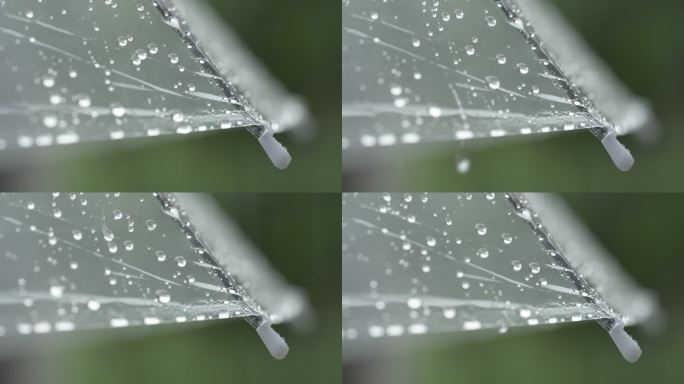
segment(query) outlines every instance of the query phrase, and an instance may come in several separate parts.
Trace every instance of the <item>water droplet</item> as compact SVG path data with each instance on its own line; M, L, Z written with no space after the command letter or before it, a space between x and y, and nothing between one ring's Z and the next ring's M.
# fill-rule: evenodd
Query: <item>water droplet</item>
M146 226L149 231L154 231L157 225L155 221L150 219L149 219L145 221Z
M153 55L158 53L158 47L156 44L152 43L151 43L147 45L147 46L149 53Z
M529 262L529 267L531 272L534 274L536 274L540 272L540 266L538 263L534 262L530 263Z
M50 286L49 291L50 295L55 298L61 298L63 295L65 289L62 285L54 284Z
M428 113L431 117L435 118L439 118L442 114L442 110L440 107L432 106L428 108Z
M456 169L459 174L464 174L468 173L470 168L471 162L469 158L461 158L456 160Z
M165 290L161 289L156 291L157 298L160 303L164 304L169 303L171 299L169 293Z
M118 117L123 117L126 113L126 109L122 106L118 104L113 104L111 107L111 111L113 116Z
M484 258L483 259L488 257L489 256L489 252L487 248L480 248L479 250L478 248L477 255L482 258Z
M87 302L87 306L89 310L93 311L97 311L101 308L101 304L99 301L95 300L90 300Z
M486 78L485 78L488 84L489 88L494 90L499 89L500 85L500 83L499 79L495 76L486 76Z
M185 267L187 263L186 259L182 256L176 256L175 259L177 266L183 268L181 267Z
M485 20L488 26L493 27L497 24L496 18L493 16L489 15L485 17Z
M53 77L49 76L44 76L42 80L43 87L50 88L54 87L55 83L55 79Z
M136 56L139 60L143 60L147 59L147 51L143 49L138 49L134 51Z
M422 302L421 299L413 297L407 300L407 306L412 309L417 309L421 307L422 306Z
M463 329L466 330L477 330L481 328L481 324L479 321L475 320L468 320L470 321L465 321L463 324Z
M433 236L430 236L426 237L426 242L428 246L433 247L436 245L436 240Z
M475 226L476 232L477 230L478 235L484 235L487 233L487 229L485 225L481 223L477 223Z
M523 63L518 63L516 67L518 67L517 68L521 74L527 74L529 71L529 69L527 65Z
M82 95L75 97L77 98L77 102L80 108L89 108L91 105L91 99L86 95Z
M47 128L54 128L58 126L59 121L57 117L53 115L48 115L43 118L43 125Z
M522 268L522 264L521 262L517 260L513 260L511 263L512 267L514 271L520 271Z

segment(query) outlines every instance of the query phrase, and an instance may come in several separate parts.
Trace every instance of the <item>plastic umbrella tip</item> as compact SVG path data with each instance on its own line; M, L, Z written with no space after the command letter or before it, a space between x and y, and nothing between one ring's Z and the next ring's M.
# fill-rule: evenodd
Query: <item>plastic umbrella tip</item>
M270 353L275 359L280 360L284 359L287 355L289 351L289 347L284 339L273 329L270 321L265 321L257 327L257 333Z
M287 168L291 161L291 156L285 147L275 139L273 132L267 131L260 136L259 142L269 158L277 169L283 170Z
M631 363L638 361L642 352L638 344L624 329L624 323L618 322L609 332L609 334L625 360Z
M629 171L632 167L635 160L627 148L623 144L618 141L616 132L612 131L605 137L601 141L611 159L620 171Z

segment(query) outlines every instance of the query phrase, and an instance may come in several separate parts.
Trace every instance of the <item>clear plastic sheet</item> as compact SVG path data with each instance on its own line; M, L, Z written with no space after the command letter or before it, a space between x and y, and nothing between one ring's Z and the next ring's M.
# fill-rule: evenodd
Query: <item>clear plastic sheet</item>
M273 133L297 127L306 117L305 107L277 84L256 61L199 1L188 6L187 1L89 2L74 0L56 2L8 0L0 5L0 148L17 148L152 136L182 134L234 128L246 128L258 139L276 165L282 168L289 162L289 155L273 140Z
M589 129L603 142L612 158L621 169L631 167L631 155L616 141L615 136L642 128L649 117L648 108L626 91L593 56L558 15L537 1L527 0L521 8L516 1L479 1L447 0L434 2L363 0L344 0L343 5L343 147L347 153L372 148L424 142L462 141L479 138L493 138ZM554 20L544 22L547 15ZM537 24L543 34L536 33Z
M575 258L576 250L565 252L569 243L590 239L577 228L578 224L559 214L555 220L563 222L547 228L541 218L552 216L554 208L544 207L544 216L537 213L525 194L438 194L345 194L343 198L343 341L351 346L371 339L435 333L471 331L492 329L504 334L510 328L596 320L608 331L646 319L657 310L653 298L639 288L613 263L609 263L607 254L591 241L582 246L582 259ZM630 298L635 301L632 307L618 304ZM562 240L560 247L555 241L556 232ZM605 273L589 273L603 267ZM534 195L532 199L543 200L543 196Z
M206 197L183 195L182 199L192 208L189 215L173 194L64 193L0 195L0 232L2 255L0 259L0 336L12 337L83 330L180 323L242 317L260 331L274 323L290 320L301 313L305 306L302 295L290 288L278 274L269 267L226 218L219 219L219 214L205 209L211 206ZM194 222L205 228L209 220L216 223L218 231L200 233ZM205 238L212 244L224 244L220 249L207 248ZM203 206L198 203L199 198L206 200ZM274 304L279 298L283 300L282 305ZM241 260L250 268L240 267Z

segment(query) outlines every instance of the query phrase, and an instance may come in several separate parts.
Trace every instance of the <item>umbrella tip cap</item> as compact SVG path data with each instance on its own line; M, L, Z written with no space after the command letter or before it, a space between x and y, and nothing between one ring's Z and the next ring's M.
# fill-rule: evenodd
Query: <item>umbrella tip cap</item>
M611 131L608 135L601 140L602 144L608 153L608 154L619 170L624 171L629 171L632 167L635 161L629 150L624 145L618 141L616 131Z
M259 139L260 144L276 168L283 170L287 168L291 161L291 156L285 147L275 139L272 131L268 131L263 133Z
M608 333L616 345L625 360L631 363L638 361L642 353L641 349L637 343L624 329L624 324L618 322Z
M267 320L257 327L257 333L265 345L268 350L275 359L280 360L284 359L287 355L289 351L289 347L286 342L272 327L271 322Z

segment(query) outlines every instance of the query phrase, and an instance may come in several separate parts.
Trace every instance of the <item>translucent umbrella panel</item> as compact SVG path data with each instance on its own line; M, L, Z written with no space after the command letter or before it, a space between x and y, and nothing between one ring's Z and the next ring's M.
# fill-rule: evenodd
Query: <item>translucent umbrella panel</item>
M427 142L463 141L480 138L495 138L587 129L599 138L618 167L626 171L634 161L628 151L617 141L616 136L642 128L649 117L648 108L626 91L580 41L569 26L549 6L537 1L476 1L450 0L434 2L363 0L344 0L343 5L343 148L348 152L366 152L368 148Z
M610 332L628 360L636 360L639 348L623 330L624 325L643 321L655 312L653 298L639 288L615 266L608 262L604 251L587 240L587 234L577 235L578 230L563 230L576 224L547 207L540 217L530 199L544 201L545 197L510 194L346 194L343 198L343 339L346 344L367 343L370 339L444 332L457 332L494 329L503 334L510 328L595 320ZM583 243L581 260L575 256L577 247L568 251L567 244ZM542 216L563 221L561 228L555 222L548 228Z
M176 0L133 2L86 2L75 0L57 2L9 0L0 4L0 85L0 148L16 148L151 136L183 134L241 127L247 129L258 139L277 167L284 168L289 162L289 156L273 137L273 133L291 129L301 124L306 113L300 102L285 92L201 3Z
M281 358L287 353L287 346L271 327L271 323L290 320L303 310L302 297L292 291L274 271L264 267L258 252L241 244L247 243L235 230L223 234L237 246L220 250L221 260L204 244L216 244L209 233L201 233L193 223L196 217L206 214L190 194L182 198L194 207L191 215L179 203L175 195L159 194L70 194L5 194L0 197L0 232L3 256L0 260L0 334L18 342L26 335L162 324L174 324L241 317L255 327L274 356ZM268 301L262 306L259 298L282 297L291 307L289 311L279 309ZM236 272L231 272L226 263L231 258ZM228 221L221 218L221 228L226 228ZM251 268L237 268L241 261ZM270 288L280 291L263 293Z

